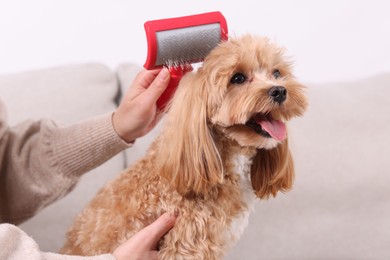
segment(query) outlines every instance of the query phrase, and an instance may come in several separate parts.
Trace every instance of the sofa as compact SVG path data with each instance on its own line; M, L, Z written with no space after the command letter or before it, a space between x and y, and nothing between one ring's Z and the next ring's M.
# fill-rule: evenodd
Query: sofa
M390 73L345 82L306 83L310 106L304 117L295 119L289 124L289 136L296 167L295 185L291 191L271 199L257 202L244 235L235 248L224 259L267 259L390 259L390 168L390 112ZM113 111L136 74L142 68L136 64L123 64L113 69L101 64L89 63L66 65L5 75L0 75L0 97L7 105L10 125L15 124L29 118L49 117L65 123L72 123L96 115ZM161 129L161 123L151 133L137 140L133 147L119 154L99 167L84 175L73 192L43 210L33 218L19 226L37 241L43 251L57 251L63 243L66 231L75 217L102 186L135 160L140 158Z

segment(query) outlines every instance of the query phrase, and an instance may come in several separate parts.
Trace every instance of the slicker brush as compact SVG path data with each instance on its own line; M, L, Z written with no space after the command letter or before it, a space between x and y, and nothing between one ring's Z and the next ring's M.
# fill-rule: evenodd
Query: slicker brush
M192 64L202 62L209 52L223 40L227 40L228 34L227 24L223 15L219 12L211 12L202 14L173 18L149 21L144 24L145 31L147 37L148 49L147 59L144 66L148 70L166 67L169 69L171 76L170 82L167 88L157 101L157 105L160 110L165 110L167 104L174 93L181 79L185 73L193 70Z

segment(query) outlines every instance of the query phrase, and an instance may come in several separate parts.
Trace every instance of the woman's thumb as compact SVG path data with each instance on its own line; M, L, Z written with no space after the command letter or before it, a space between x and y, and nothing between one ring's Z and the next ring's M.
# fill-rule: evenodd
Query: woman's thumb
M144 238L145 246L150 246L150 248L154 248L156 247L158 242L174 225L176 221L177 217L176 215L169 213L165 213L162 215L155 221L151 224L140 231L138 235Z

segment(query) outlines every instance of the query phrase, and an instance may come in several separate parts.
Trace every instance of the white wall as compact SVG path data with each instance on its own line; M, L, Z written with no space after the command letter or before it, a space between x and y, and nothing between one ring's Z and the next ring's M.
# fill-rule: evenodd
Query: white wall
M296 74L301 80L315 82L333 80L341 80L372 75L390 70L390 29L389 2L384 0L332 0L322 1L300 0L296 1L284 0L243 0L237 1L207 0L185 1L181 0L149 1L138 1L136 5L130 0L76 0L56 1L46 0L24 1L0 0L0 74L71 63L95 61L104 63L114 69L122 62L134 62L142 66L146 57L146 39L142 23L148 20L188 15L218 10L225 14L231 35L240 35L244 33L254 33L268 36L287 48L295 63Z

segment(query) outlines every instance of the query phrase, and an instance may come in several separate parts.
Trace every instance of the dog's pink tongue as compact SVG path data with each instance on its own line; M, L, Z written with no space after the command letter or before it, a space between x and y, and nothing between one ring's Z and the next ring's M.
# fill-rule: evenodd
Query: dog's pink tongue
M279 141L285 140L287 132L285 123L282 122L278 120L275 120L270 118L264 119L265 118L262 119L257 121L258 125L259 123L263 129L264 130L270 134L273 138Z

